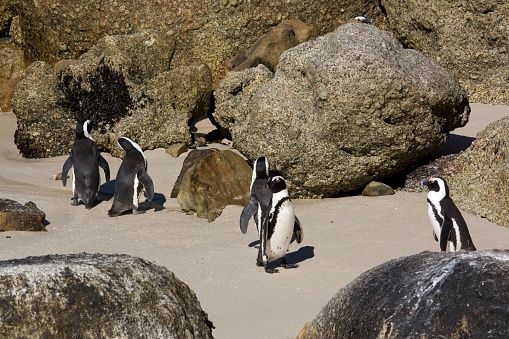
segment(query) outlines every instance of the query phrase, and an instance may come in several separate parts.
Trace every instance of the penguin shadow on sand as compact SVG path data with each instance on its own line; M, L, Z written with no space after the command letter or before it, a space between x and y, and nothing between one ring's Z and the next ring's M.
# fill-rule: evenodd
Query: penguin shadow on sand
M146 212L152 209L155 211L160 211L165 209L164 205L166 202L166 197L161 193L154 193L154 198L149 202L146 198L144 191L140 196L139 206L136 214L141 214ZM116 179L114 179L105 184L101 185L99 193L100 201L111 201L114 196L115 185ZM132 214L132 210L128 211L124 211L121 215L128 214Z

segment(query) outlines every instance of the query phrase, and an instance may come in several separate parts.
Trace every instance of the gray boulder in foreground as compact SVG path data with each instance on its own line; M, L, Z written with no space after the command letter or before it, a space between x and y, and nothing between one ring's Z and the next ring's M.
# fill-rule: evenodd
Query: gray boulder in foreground
M193 291L165 268L157 266L142 259L124 255L82 254L54 255L4 261L0 261L0 334L6 338L207 338L212 338L212 324L208 319Z
M272 169L281 173L287 181L290 193L296 197L326 197L357 190L373 180L379 180L398 172L442 145L451 131L466 124L470 111L466 92L452 73L415 50L405 48L389 33L367 24L350 23L341 26L333 32L301 44L284 52L274 74L262 65L244 71L228 73L215 91L216 109L213 116L225 133L231 135L235 147L251 161L262 155L268 157Z
M366 272L338 292L311 323L307 323L297 338L312 338L509 338L509 251L505 250L488 251L445 253L426 252L389 261Z

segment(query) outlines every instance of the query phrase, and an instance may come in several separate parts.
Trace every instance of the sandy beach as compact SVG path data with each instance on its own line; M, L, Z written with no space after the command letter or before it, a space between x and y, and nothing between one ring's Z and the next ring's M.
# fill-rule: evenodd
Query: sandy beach
M295 211L304 228L304 240L301 244L291 243L288 262L297 262L301 267L270 275L255 265L257 239L256 229L251 221L246 236L239 231L240 206L228 206L214 223L182 212L175 199L168 198L187 154L174 159L161 148L145 152L149 165L149 173L154 183L156 195L154 204L147 205L147 213L110 218L107 214L112 202L110 196L89 211L83 206L71 206L71 186L63 187L61 182L53 179L61 170L67 156L44 159L23 159L14 143L16 119L13 113L0 113L0 177L1 197L24 203L32 200L46 215L48 232L0 232L0 260L42 255L86 252L91 253L118 253L140 257L167 268L194 291L216 328L213 332L214 338L295 338L305 323L312 320L337 291L366 270L391 259L427 251L439 251L438 243L434 240L426 209L426 193L398 192L394 195L376 198L357 196L318 200L294 200ZM509 106L471 104L472 110L469 123L465 127L455 130L440 152L445 153L457 150L470 141L490 123L509 114ZM480 250L509 248L509 230L463 211L475 245ZM113 180L121 163L120 159L103 154L109 164ZM211 127L203 120L197 126L199 133ZM102 193L113 193L112 183L102 187ZM214 144L209 146L224 149L228 146Z

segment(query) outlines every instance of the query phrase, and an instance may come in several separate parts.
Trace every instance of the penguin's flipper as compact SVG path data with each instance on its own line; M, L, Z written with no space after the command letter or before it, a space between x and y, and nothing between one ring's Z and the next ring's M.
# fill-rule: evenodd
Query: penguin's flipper
M240 218L240 229L243 234L247 232L249 220L257 213L258 209L258 204L255 199L251 198L247 205L246 205L242 211Z
M62 173L62 182L64 187L66 186L68 174L69 170L73 167L73 160L72 155L70 155L65 162L63 166Z
M99 162L99 165L103 170L105 174L106 182L109 182L110 180L110 171L109 166L107 162L102 156L100 153L98 158Z
M444 220L443 220L441 232L440 237L440 247L441 251L446 251L447 243L449 240L450 234L453 227L453 224L452 219L444 215Z
M437 241L438 243L439 240L436 234L435 233L434 229L433 232L433 236L436 242Z
M299 219L295 216L294 228L293 232L296 240L296 242L300 244L303 240L304 235L302 227Z
M138 178L140 182L144 187L146 193L146 197L149 202L153 200L154 194L154 186L152 180L148 174L143 168L142 170L140 170L138 174Z

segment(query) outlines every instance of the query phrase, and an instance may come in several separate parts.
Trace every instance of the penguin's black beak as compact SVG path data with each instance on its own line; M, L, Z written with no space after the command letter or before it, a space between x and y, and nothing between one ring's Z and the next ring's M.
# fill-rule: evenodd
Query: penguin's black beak
M423 185L428 186L432 184L433 182L427 179L422 179L420 183Z

